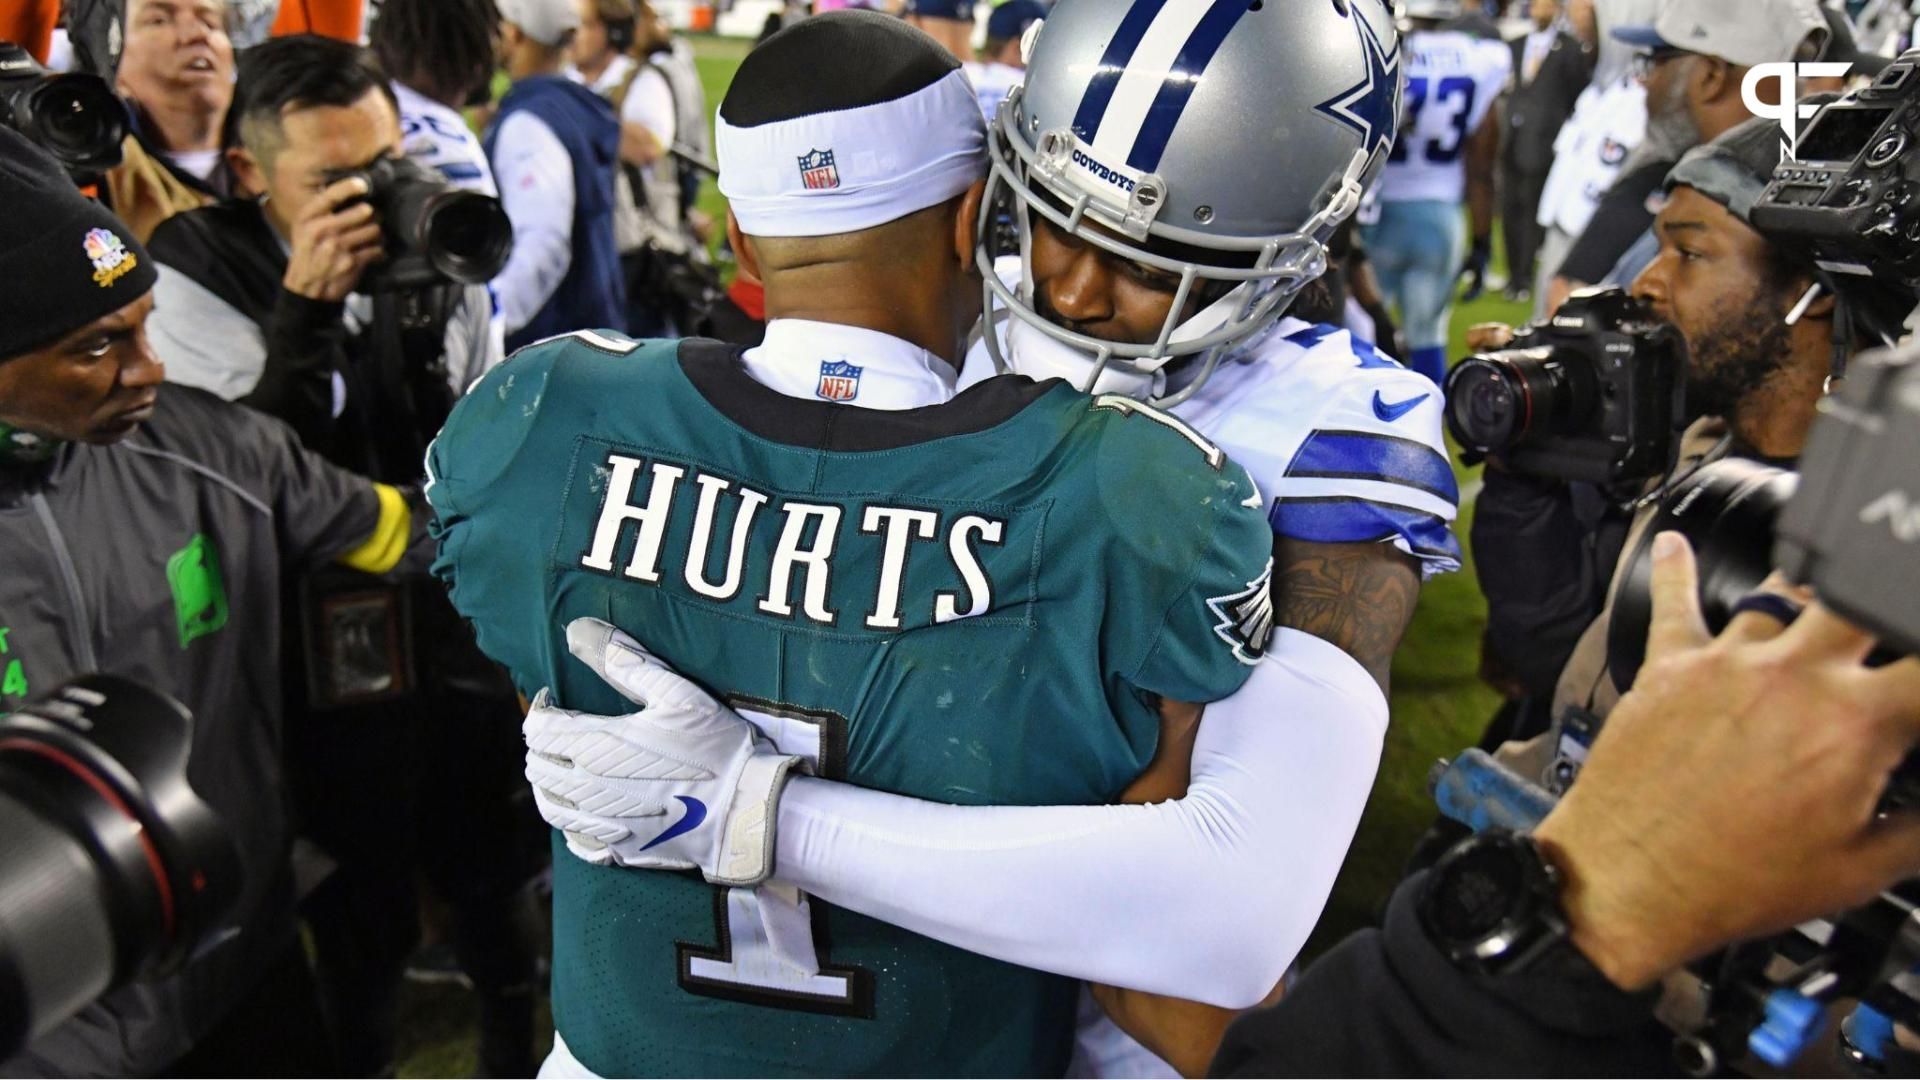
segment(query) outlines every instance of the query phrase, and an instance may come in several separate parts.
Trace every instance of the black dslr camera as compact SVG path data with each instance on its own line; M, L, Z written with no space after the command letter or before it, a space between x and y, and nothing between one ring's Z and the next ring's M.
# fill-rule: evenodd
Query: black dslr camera
M1468 358L1453 369L1445 386L1448 427L1456 441L1477 457L1496 456L1513 471L1554 479L1609 484L1647 479L1664 473L1672 465L1684 419L1685 347L1680 334L1619 288L1577 291L1546 324L1526 327L1508 348Z
M1862 356L1838 391L1823 403L1797 474L1756 462L1730 458L1703 467L1675 484L1633 555L1615 595L1608 647L1612 678L1630 686L1644 659L1650 611L1651 541L1663 529L1683 532L1697 551L1702 605L1710 629L1721 630L1737 604L1775 567L1813 587L1823 603L1877 636L1882 646L1868 664L1920 653L1920 347ZM1676 1063L1691 1076L1718 1075L1748 1054L1784 1070L1819 1042L1830 1006L1843 999L1858 1002L1842 1026L1838 1050L1856 1075L1900 1075L1891 1035L1895 1025L1920 1028L1920 925L1920 879L1913 879L1852 911L1813 921L1770 940L1737 945L1692 965L1705 986L1699 1014L1675 1039ZM1555 798L1477 750L1468 750L1434 771L1435 794L1448 816L1477 829L1490 824L1529 827L1550 810ZM1920 810L1920 751L1895 770L1881 797L1884 812Z
M1911 50L1884 69L1872 84L1823 107L1799 138L1794 157L1782 161L1750 214L1754 227L1774 242L1804 244L1821 268L1835 274L1920 286L1920 154L1912 153L1920 136L1920 50Z
M126 108L103 79L87 74L51 74L18 44L0 42L0 123L13 128L53 155L74 178L86 180L121 163L122 143L129 131Z
M1776 567L1795 580L1812 585L1823 604L1875 634L1882 642L1881 661L1920 651L1920 457L1920 349L1894 353L1870 353L1856 360L1849 377L1823 402L1797 473L1742 459L1726 459L1704 467L1671 489L1631 559L1615 598L1608 646L1610 673L1618 686L1630 686L1643 661L1651 609L1651 541L1660 530L1685 533L1697 553L1704 615L1716 633L1731 617L1733 607ZM1920 762L1911 762L1898 774L1890 800L1920 808Z
M426 288L449 283L482 284L497 276L510 257L513 239L511 223L498 199L452 186L409 158L384 157L365 167L334 172L325 177L327 184L354 177L364 179L387 241L388 259L370 269L359 287L366 292L391 292Z

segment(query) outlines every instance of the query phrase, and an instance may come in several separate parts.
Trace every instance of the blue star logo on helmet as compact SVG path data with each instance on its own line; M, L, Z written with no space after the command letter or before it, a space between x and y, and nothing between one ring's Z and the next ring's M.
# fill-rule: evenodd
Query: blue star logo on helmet
M1365 71L1362 81L1342 94L1315 106L1316 111L1359 132L1363 147L1370 157L1390 144L1397 130L1400 107L1401 84L1400 57L1397 49L1389 53L1368 21L1356 12L1350 16L1358 28Z

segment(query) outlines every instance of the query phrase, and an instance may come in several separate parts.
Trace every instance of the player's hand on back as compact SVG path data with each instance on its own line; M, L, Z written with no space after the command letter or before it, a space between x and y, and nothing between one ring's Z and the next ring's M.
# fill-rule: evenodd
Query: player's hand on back
M569 650L638 708L625 715L603 716L557 708L545 688L536 696L522 726L527 745L526 772L544 821L563 832L571 853L593 864L655 869L697 869L714 884L754 885L768 877L773 865L775 812L785 780L799 758L779 754L756 728L697 685L673 671L618 628L597 619L578 619L567 626Z

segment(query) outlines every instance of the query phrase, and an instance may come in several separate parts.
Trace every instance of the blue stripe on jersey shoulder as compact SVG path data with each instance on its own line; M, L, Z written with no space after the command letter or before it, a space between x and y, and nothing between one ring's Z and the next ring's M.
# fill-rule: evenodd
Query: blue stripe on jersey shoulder
M1325 324L1314 324L1286 336L1286 340L1305 349L1311 349L1335 334L1348 332L1352 351L1361 369L1388 368L1403 369L1403 365L1379 352L1372 344L1353 335L1344 328Z
M1288 466L1287 477L1374 480L1398 484L1424 491L1457 504L1459 499L1458 484L1448 460L1432 447L1416 440L1368 432L1350 431L1316 431L1310 435Z
M1098 69L1094 72L1077 110L1072 126L1074 134L1084 142L1091 143L1098 132L1119 81L1132 57L1167 0L1135 0L1133 7L1122 20L1101 58Z
M483 176L483 171L477 164L466 162L447 162L436 167L447 178L451 180L467 180L478 179Z
M1369 543L1385 541L1398 537L1404 539L1417 556L1459 562L1462 553L1446 520L1408 507L1356 498L1330 497L1276 500L1268 519L1275 534L1294 540L1313 543Z

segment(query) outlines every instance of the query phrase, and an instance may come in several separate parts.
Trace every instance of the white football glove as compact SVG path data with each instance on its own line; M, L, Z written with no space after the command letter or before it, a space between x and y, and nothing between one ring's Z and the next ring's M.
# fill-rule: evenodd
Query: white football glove
M536 697L522 727L528 747L525 769L543 819L564 833L572 854L593 864L660 869L699 869L710 883L747 887L763 881L773 869L776 806L787 775L802 759L778 753L758 729L646 651L637 641L605 621L583 617L567 625L569 651L641 709L623 716L600 716L556 708L545 688Z

